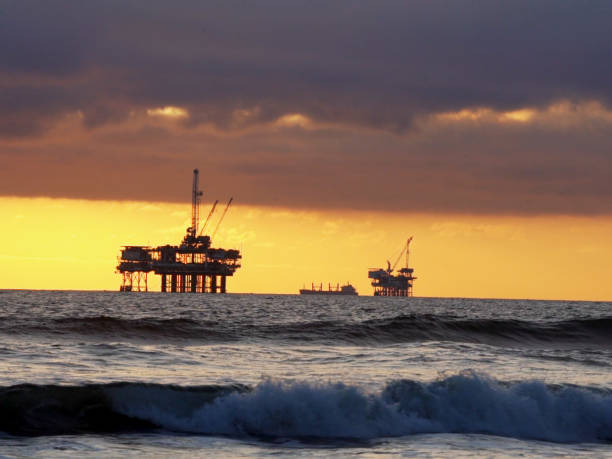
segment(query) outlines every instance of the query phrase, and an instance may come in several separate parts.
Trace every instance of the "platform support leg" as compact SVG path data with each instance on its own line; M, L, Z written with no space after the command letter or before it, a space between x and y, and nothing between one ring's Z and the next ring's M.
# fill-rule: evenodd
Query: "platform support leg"
M217 277L216 275L212 275L211 278L211 293L217 293Z

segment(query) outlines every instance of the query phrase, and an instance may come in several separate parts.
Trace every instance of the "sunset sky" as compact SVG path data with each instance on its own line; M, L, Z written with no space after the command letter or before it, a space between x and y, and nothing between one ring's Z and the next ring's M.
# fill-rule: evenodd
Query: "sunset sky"
M416 272L415 296L435 296L612 300L612 3L605 1L414 1L340 2L318 1L52 1L0 1L0 207L3 241L0 251L0 288L87 289L117 290L121 279L114 271L121 244L178 244L190 222L191 170L199 168L205 215L214 199L235 201L213 244L243 250L243 266L228 283L229 292L294 293L305 284L352 282L361 294L372 294L366 271L396 257L408 237L413 236L410 261Z

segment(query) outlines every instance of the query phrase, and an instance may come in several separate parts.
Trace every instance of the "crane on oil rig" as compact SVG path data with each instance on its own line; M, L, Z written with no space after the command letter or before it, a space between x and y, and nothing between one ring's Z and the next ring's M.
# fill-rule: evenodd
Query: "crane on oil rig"
M226 206L215 228L215 229L211 235L211 240L214 238L226 214L233 200L233 197L231 197Z
M405 269L409 267L409 246L413 238L412 235L407 241L406 245L402 249L393 265L387 260L387 266L388 264L387 272L390 273L394 271L398 263L404 254L405 252L406 256L406 261L405 268L401 269Z
M214 213L219 200L215 200L215 201L201 229L199 235L201 235L205 230L208 224L210 219Z
M199 188L199 170L194 168L193 172L192 195L192 219L191 226L187 230L185 242L190 242L192 243L202 238L202 235L215 211L219 200L215 201L204 223L198 233L199 225L201 196L202 198L203 192ZM210 242L214 238L228 210L233 201L233 197L231 197L224 210L211 235L204 237L208 237Z

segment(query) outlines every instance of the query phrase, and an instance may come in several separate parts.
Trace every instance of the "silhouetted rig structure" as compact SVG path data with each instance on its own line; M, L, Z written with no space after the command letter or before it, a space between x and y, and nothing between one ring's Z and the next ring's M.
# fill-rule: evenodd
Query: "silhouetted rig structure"
M230 199L211 236L201 234L205 229L219 201L215 202L204 224L198 233L200 200L203 192L198 189L198 169L194 169L193 174L192 203L192 223L179 246L166 245L157 247L141 246L123 246L117 270L123 276L120 291L148 291L148 274L152 272L161 276L161 292L226 293L226 278L233 275L240 266L239 261L242 257L238 250L232 249L212 248L211 243L232 201Z
M412 296L413 282L417 278L413 276L414 269L409 267L409 247L412 237L407 240L405 248L403 248L393 266L387 261L388 266L386 270L381 268L369 269L368 277L374 280L371 285L374 287L374 296ZM406 259L406 263L405 267L398 270L396 275L393 275L396 265L405 253Z

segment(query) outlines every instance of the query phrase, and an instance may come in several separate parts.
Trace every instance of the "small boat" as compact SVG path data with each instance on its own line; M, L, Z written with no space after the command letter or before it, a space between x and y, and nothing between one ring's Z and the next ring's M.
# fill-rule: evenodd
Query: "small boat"
M346 285L341 286L338 284L334 287L331 286L331 284L328 284L328 289L326 290L323 289L323 285L321 283L317 288L313 283L311 289L305 289L307 288L300 289L299 293L303 295L306 294L320 294L343 295L358 295L358 293L352 285L347 283Z

